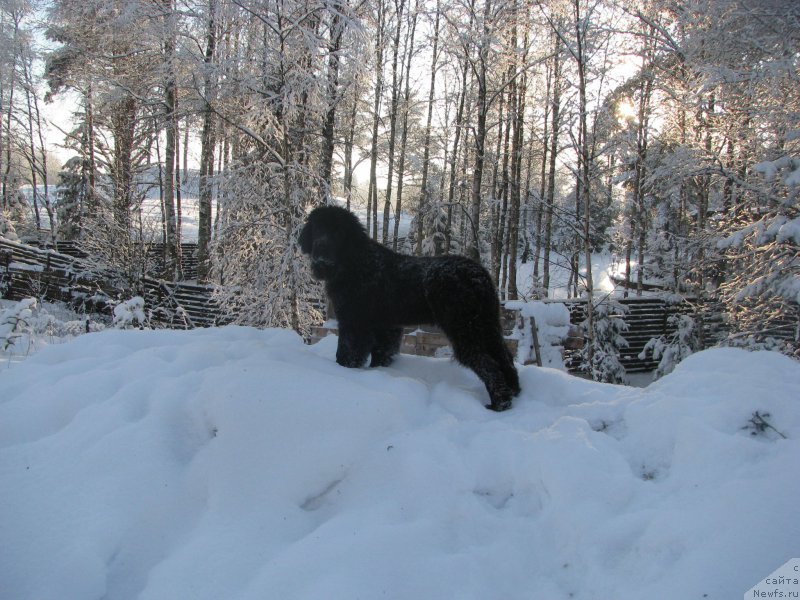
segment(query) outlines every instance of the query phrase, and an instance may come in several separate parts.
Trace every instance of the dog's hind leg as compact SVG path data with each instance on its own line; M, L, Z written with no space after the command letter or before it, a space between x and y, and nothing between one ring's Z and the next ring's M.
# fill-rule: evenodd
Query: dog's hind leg
M516 379L508 381L508 368L499 362L490 354L477 345L457 341L452 339L454 354L457 361L475 372L485 385L491 401L487 408L499 412L511 408L513 396L518 392L518 383ZM512 388L515 380L517 389Z
M521 391L518 373L514 364L514 359L512 354L506 345L505 342L501 340L501 353L498 361L503 372L507 383L511 390L514 396L518 395Z
M473 370L483 382L489 395L491 403L485 407L498 412L503 411L511 408L514 393L507 383L506 378L497 362L488 354L479 354L475 355L471 355L465 360L458 360L463 364Z
M371 351L371 358L370 367L376 367L387 366L392 363L393 358L399 351L402 342L403 334L403 329L399 327L379 330L374 332L374 342Z

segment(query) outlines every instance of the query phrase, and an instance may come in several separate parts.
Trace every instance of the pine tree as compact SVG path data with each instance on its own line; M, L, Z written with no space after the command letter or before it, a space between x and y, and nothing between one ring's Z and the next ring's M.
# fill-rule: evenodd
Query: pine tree
M667 336L663 335L649 340L639 355L640 360L651 354L654 360L660 360L652 378L656 380L672 372L677 364L698 350L700 346L697 323L690 315L671 315L668 319L668 324L675 328L675 332Z
M593 329L590 335L587 330L588 341L581 353L582 364L581 369L589 373L593 380L610 383L627 383L627 377L626 372L620 360L620 350L627 347L628 343L621 334L629 328L623 319L628 308L617 302L607 300L594 307L594 317L591 321L587 320L581 324L585 331L590 325Z

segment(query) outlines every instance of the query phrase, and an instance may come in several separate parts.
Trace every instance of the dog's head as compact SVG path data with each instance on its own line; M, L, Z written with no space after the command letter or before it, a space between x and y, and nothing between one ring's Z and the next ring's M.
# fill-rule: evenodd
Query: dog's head
M298 240L301 251L310 256L312 273L315 278L326 281L334 280L351 260L350 255L353 251L366 236L363 228L355 215L343 208L332 206L323 206L315 209L309 214Z

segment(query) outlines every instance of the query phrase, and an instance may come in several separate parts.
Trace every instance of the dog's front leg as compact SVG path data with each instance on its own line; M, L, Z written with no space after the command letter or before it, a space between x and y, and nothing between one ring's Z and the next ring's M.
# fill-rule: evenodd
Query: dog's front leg
M385 329L380 329L373 332L374 343L371 349L371 360L370 367L382 367L389 366L392 362L394 357L398 352L401 346L403 337L403 329L400 327Z
M350 368L360 368L364 365L370 353L373 342L373 337L371 333L367 331L361 331L345 326L339 323L339 336L336 356L336 360L339 365Z

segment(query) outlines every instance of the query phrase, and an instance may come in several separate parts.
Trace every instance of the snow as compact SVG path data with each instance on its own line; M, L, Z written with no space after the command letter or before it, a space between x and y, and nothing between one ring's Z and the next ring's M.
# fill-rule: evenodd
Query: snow
M800 185L800 158L794 157L789 155L785 155L776 160L760 162L754 165L754 169L762 174L767 181L773 181L780 171L788 171L784 179L784 184L791 187Z
M518 311L527 324L531 317L535 320L542 362L542 366L565 369L561 353L563 342L568 336L570 328L570 312L564 303L556 302L532 301L528 302L516 301L506 301L505 308ZM516 358L517 362L524 363L531 361L535 358L534 343L532 336L533 327L527 326L517 330L519 337L518 349Z
M6 300L0 300L0 369L24 360L28 356L51 344L63 343L88 331L97 331L106 327L102 321L93 320L77 313L60 303L40 302L32 297L17 302ZM94 319L101 318L95 314Z
M144 299L140 296L136 296L127 301L122 302L115 306L113 312L113 322L114 326L121 329L130 328L134 328L146 322L145 307Z
M187 331L106 330L45 347L0 374L0 596L15 599L317 599L324 598L593 599L736 598L800 551L797 499L800 495L800 364L776 353L714 348L688 357L669 375L644 389L593 383L550 368L520 367L523 391L512 410L498 414L485 410L486 391L474 374L449 360L402 356L389 368L347 370L335 364L335 336L309 347L289 331L229 327ZM767 417L774 429L746 428L755 411Z
M780 243L791 242L800 247L800 217L799 217L780 224L776 237L776 241Z

